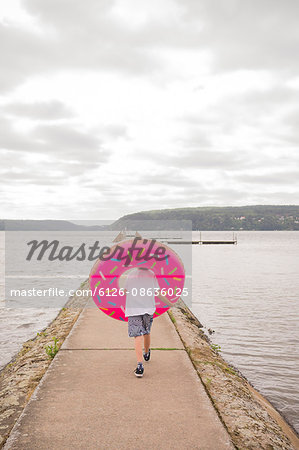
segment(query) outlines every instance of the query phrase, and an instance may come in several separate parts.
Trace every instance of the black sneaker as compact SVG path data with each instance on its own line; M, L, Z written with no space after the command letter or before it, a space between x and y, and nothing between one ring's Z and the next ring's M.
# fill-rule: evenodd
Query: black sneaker
M138 365L134 372L136 377L143 377L144 369L144 367L139 365Z
M148 353L143 353L144 360L148 362L150 360L151 350L149 349Z

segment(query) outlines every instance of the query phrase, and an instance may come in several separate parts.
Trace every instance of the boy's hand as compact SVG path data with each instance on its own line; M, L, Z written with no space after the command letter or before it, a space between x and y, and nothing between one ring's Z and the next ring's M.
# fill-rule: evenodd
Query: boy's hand
M92 274L93 276L96 271L100 258L98 258L95 262L90 272L89 277L90 278L91 278ZM109 248L109 251L111 251L111 248Z
M166 296L167 295L163 295L161 292L161 290L159 290L158 298L164 303L171 307L173 306L173 303L170 302Z

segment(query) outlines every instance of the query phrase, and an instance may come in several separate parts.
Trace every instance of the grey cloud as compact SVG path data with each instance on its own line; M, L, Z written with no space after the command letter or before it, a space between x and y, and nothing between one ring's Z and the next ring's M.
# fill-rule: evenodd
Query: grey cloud
M290 72L298 69L299 61L296 57L299 43L299 29L297 22L299 7L297 0L287 0L283 2L276 0L230 0L220 3L216 0L188 0L184 3L176 1L181 11L181 16L174 14L169 16L168 21L150 18L138 27L132 27L129 21L122 21L113 15L114 2L103 0L89 0L87 4L75 0L71 3L67 0L44 2L37 0L24 0L23 4L29 13L37 18L43 32L39 34L15 27L0 25L0 47L2 67L0 83L1 89L5 91L26 80L30 75L68 69L101 70L114 70L132 74L145 75L164 68L166 63L155 50L168 49L187 49L212 52L215 68L228 70L243 69L271 69Z
M94 161L76 161L64 159L55 158L50 160L45 163L35 167L35 169L37 172L44 167L46 167L47 173L50 171L55 172L53 171L58 171L62 173L65 180L70 177L80 177L84 179L86 178L88 172L92 178L93 174L93 170L98 167L97 166Z
M153 154L150 150L144 150L134 157L146 162L155 163L157 167L166 168L166 174L173 175L174 171L178 171L181 176L182 170L196 169L211 170L232 171L241 170L246 168L259 166L263 162L267 163L267 156L265 156L239 148L235 150L224 150L222 151L214 149L214 145L210 143L208 137L206 140L201 133L198 142L195 134L190 133L192 137L185 139L181 139L175 143L174 148L180 147L180 152L167 153L163 152ZM155 170L158 177L159 175L159 170ZM151 173L150 177L154 176ZM156 174L153 178L156 179Z
M283 115L281 121L283 126L284 127L276 131L276 134L281 141L281 144L287 143L296 150L295 156L297 157L297 164L299 164L299 110L297 107Z
M0 159L1 163L0 167L2 168L13 167L16 162L20 163L21 165L25 163L26 159L25 155L19 154L19 152L9 151L1 149L0 150Z
M191 190L185 194L188 195L188 206L189 204L189 198L191 204L204 205L225 205L225 204L229 205L233 204L237 201L244 201L245 204L248 197L248 192L236 186L236 189L230 188L224 188L226 187L215 189L200 189L197 191Z
M206 146L204 140L204 136L225 138L223 142L231 142L235 149L235 136L240 140L240 131L245 128L247 136L249 132L252 138L252 151L249 153L248 144L244 140L244 146L248 151L243 153L242 149L236 149L230 157L230 153L226 154L228 163L232 162L232 168L240 164L240 168L250 166L267 164L264 153L267 148L276 148L281 149L281 153L285 152L291 146L298 146L299 140L298 126L299 118L298 109L299 91L282 84L281 82L264 89L253 89L244 93L228 94L217 101L217 105L209 105L203 113L181 115L177 120L188 125L190 138L182 140L185 147L196 148L200 151L209 149L214 150L214 146L206 138ZM228 143L223 150L230 148ZM273 163L276 163L274 158Z
M281 185L279 184L288 185L291 187L295 185L299 185L299 170L295 171L273 172L269 174L259 175L255 175L245 174L236 176L235 179L243 183L253 184L266 185Z
M9 184L15 185L16 184L53 185L65 185L66 181L75 176L77 181L82 177L83 183L79 182L83 186L85 186L84 181L87 176L87 172L91 178L93 176L94 162L74 161L59 160L58 158L52 159L45 162L28 160L26 154L22 155L18 152L11 151L6 153L2 151L0 154L1 161L0 176L0 184L6 185Z
M126 126L118 124L111 124L104 127L103 132L107 135L113 138L128 138L128 131Z
M211 105L207 107L203 114L187 114L177 118L194 128L203 129L212 136L216 134L222 133L226 134L238 129L241 126L252 126L256 129L262 129L264 117L267 121L272 120L276 122L276 128L278 123L283 123L285 115L283 108L288 110L286 117L292 116L297 109L299 98L299 91L291 88L285 85L281 82L264 89L251 89L244 93L228 94L217 100L217 105Z
M145 210L169 208L174 207L176 208L181 207L205 205L229 205L239 203L246 203L249 197L248 192L237 187L234 189L229 189L224 187L221 189L208 189L201 186L188 187L180 191L172 190L171 192L167 190L162 190L155 194L151 192L143 193L135 198L131 202L131 208L133 212Z
M80 131L67 124L61 125L47 125L34 127L31 132L25 133L17 132L12 126L11 122L3 118L0 136L0 148L7 150L11 150L20 152L39 153L57 157L61 159L84 161L102 162L107 160L108 152L102 148L102 143L98 137L87 132Z
M299 95L299 91L287 86L280 82L275 85L263 90L252 90L242 95L238 95L238 98L247 106L252 106L258 108L261 106L268 106L272 108L276 106L281 108L282 105L298 105Z
M47 70L50 61L53 60L54 54L50 55L50 50L48 41L45 37L34 34L28 31L11 26L5 26L0 23L0 47L1 61L0 84L0 91L4 92L25 81L30 74L36 73Z
M298 107L285 115L284 116L284 122L291 127L297 130L299 130L299 111ZM298 101L297 104L298 106Z
M185 122L191 125L194 125L203 127L214 126L215 124L215 115L214 111L211 111L206 109L203 114L186 113L178 117L177 120Z
M299 31L297 19L299 12L299 4L297 0L287 0L283 2L279 0L229 0L222 2L215 0L190 0L184 2L185 10L185 20L189 21L190 26L204 24L200 39L202 44L212 50L215 67L219 69L231 70L242 69L271 69L290 72L298 69L299 61L296 56L299 43Z
M286 191L279 191L263 193L262 194L257 197L259 197L259 201L264 203L265 204L280 204L291 205L293 204L298 205L298 200L299 196L298 191L290 190Z
M39 173L36 169L33 173L32 168L28 167L27 171L18 171L14 170L10 171L0 171L0 176L1 184L5 183L5 184L9 183L14 184L19 183L23 185L25 184L44 185L52 185L65 184L65 174L50 174L48 170L45 174L42 169Z
M207 201L219 201L223 198L229 202L229 198L236 199L244 198L247 193L240 188L240 183L235 189L226 187L227 178L223 182L224 188L210 188L206 183L202 183L201 179L196 180L192 179L178 170L177 171L161 170L160 172L145 175L136 179L136 183L139 187L133 195L129 185L124 181L121 190L115 185L107 189L104 185L101 189L107 199L112 202L116 199L127 202L129 198L131 206L135 206L135 210L143 209L142 205L137 206L137 204L142 198L148 209L156 209L158 201L160 206L165 203L165 208L173 204L179 206L183 201L183 206L190 205L193 201L197 201L197 205ZM219 183L219 179L210 178L211 187L215 180ZM186 197L188 200L186 205Z
M155 186L162 186L174 188L177 190L184 189L188 186L192 186L199 185L189 177L179 172L174 174L174 171L166 170L160 173L158 172L149 174L145 174L144 176L138 178L138 186L151 186L152 189Z
M43 23L54 26L60 37L67 36L72 36L84 44L79 47L79 51L83 48L87 38L91 48L95 48L92 41L97 38L96 44L99 48L103 38L108 42L110 50L118 50L117 55L122 60L121 50L125 48L132 51L140 56L147 48L176 47L187 47L198 44L199 31L198 27L193 28L174 14L169 15L167 22L156 17L155 19L148 17L137 27L132 26L129 19L123 20L113 14L113 9L119 2L103 0L89 0L88 7L79 0L73 0L71 9L68 0L54 0L41 6L39 0L24 0L24 4L30 14L38 16ZM141 3L139 7L141 12L143 8ZM138 10L135 4L132 8ZM125 8L130 11L128 4ZM132 10L133 15L136 10ZM172 7L175 8L175 2Z
M47 152L62 154L69 157L75 157L82 156L81 152L85 151L85 158L88 156L97 160L101 153L101 142L97 137L81 131L79 131L68 125L51 125L49 126L38 126L32 131L31 135L37 144L37 148L43 149Z
M189 135L188 137L183 137L177 142L182 146L186 148L207 149L208 149L212 147L212 143L210 137L208 137L208 128L202 126L202 122L200 120L195 129L190 130Z
M239 118L239 122L244 121L245 117L247 123L258 124L259 120L267 115L268 120L273 118L277 121L283 120L283 116L280 114L283 108L286 108L290 111L298 106L299 98L299 91L289 87L280 82L275 85L263 90L254 89L242 94L231 95L222 100L218 104L219 109L223 111L229 112L229 116L235 121Z
M208 169L225 170L240 170L240 168L249 166L255 164L255 160L248 158L249 155L240 151L219 151L211 149L210 150L206 150L199 147L198 149L192 149L191 151L185 150L178 156L172 157L169 161L169 165L171 166L187 168Z
M73 117L72 111L63 103L57 100L53 100L48 102L40 102L28 103L16 102L5 105L3 108L4 113L7 113L11 115L25 117L30 119L47 120L54 120Z
M139 33L133 30L128 26L121 25L118 21L108 14L114 3L105 1L91 0L84 7L82 2L74 0L71 5L67 0L40 3L35 1L28 0L23 2L30 14L37 16L43 32L39 33L0 24L0 48L2 68L0 82L0 90L6 91L23 82L32 74L55 72L68 69L101 70L115 70L127 73L147 73L160 66L159 59L139 43Z
M0 156L1 160L0 173L0 185L10 184L57 185L63 185L71 178L76 177L76 181L93 177L94 171L108 160L108 151L103 148L102 143L98 137L76 129L69 125L62 125L40 126L33 128L31 132L23 133L14 129L11 122L3 118L0 134ZM31 156L38 155L35 161ZM44 157L40 161L40 155Z
M2 117L0 119L1 123L0 132L0 149L25 152L28 151L34 151L35 144L31 143L28 135L19 133L13 128L11 121L6 118Z

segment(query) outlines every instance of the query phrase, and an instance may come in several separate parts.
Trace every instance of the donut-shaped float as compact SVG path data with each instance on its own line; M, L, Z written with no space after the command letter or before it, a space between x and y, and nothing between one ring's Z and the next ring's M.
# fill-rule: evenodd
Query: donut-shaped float
M121 286L120 280L124 277L127 271L141 266L153 271L158 282L159 286L163 293L171 303L175 304L180 297L183 291L185 279L185 272L183 264L180 258L172 249L158 241L139 238L136 245L137 248L132 248L133 240L123 241L110 248L107 253L97 260L91 271L89 279L93 300L100 310L112 318L122 321L126 321L129 319L125 315L126 294ZM156 295L155 297L156 310L154 314L154 318L166 312L170 307L162 302ZM163 256L161 248L165 248Z

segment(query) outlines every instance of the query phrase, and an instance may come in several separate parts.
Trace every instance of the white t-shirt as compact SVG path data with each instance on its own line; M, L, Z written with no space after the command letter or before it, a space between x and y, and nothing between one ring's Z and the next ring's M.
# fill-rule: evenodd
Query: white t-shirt
M146 313L151 315L154 314L156 308L155 303L155 288L159 289L159 285L154 273L150 270L142 270L135 268L129 273L125 282L125 288L128 292L126 298L125 317L131 316L142 315Z

